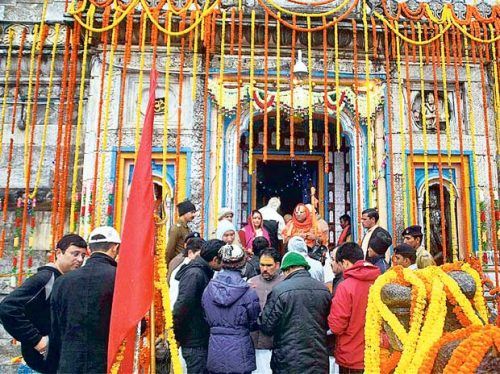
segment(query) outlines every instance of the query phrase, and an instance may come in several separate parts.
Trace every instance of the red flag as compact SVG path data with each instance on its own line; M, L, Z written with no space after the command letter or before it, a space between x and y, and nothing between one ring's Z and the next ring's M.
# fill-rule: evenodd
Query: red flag
M152 170L152 139L154 115L155 92L157 81L157 72L152 69L150 79L149 98L140 145L135 164L124 223L115 283L110 325L108 353L108 372L114 363L121 344L126 339L126 348L123 360L120 365L121 372L131 373L133 368L133 352L137 325L145 315L151 306L153 295L154 230L154 204Z

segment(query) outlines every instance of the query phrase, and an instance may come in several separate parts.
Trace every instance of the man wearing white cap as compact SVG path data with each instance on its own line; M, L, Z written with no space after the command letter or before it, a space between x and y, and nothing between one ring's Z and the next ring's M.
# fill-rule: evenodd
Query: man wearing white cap
M110 319L117 263L115 260L118 254L121 241L120 236L114 228L107 226L95 228L90 234L88 242L91 255L84 266L58 278L54 284L51 300L51 309L52 323L48 356L48 360L51 372L66 373L104 373L107 369L107 354Z

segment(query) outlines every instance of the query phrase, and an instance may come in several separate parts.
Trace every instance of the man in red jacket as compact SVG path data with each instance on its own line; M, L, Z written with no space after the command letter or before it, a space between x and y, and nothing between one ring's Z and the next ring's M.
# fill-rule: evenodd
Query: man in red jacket
M331 305L330 313L328 317L328 324L331 330L338 338L334 352L334 356L341 373L357 374L364 372L364 331L369 289L381 272L376 266L364 261L363 251L359 245L349 241L338 248L335 259L343 268L344 281L339 284Z

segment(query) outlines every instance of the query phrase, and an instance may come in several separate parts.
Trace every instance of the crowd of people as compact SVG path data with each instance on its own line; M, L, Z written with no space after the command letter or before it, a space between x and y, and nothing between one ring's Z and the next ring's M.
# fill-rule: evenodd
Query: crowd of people
M192 374L213 373L362 373L364 368L364 328L369 289L377 277L391 266L398 265L412 269L433 265L433 258L422 245L422 227L414 225L406 228L401 235L402 242L389 251L394 242L390 233L378 224L379 216L376 209L363 210L360 222L366 231L358 244L352 241L351 218L346 214L340 217L341 232L336 243L330 243L328 225L316 212L312 205L298 204L289 217L279 215L280 199L273 196L265 207L251 212L246 223L240 231L233 224L234 212L228 208L220 209L216 230L206 240L188 226L196 216L196 206L187 200L177 204L178 219L169 231L166 256L175 336L178 342L185 372ZM55 261L39 268L37 272L4 299L0 305L0 319L7 332L20 342L25 363L36 373L105 373L107 369L107 351L110 319L118 254L121 241L119 233L113 227L103 226L93 230L87 241L76 234L67 234L58 241L55 251Z

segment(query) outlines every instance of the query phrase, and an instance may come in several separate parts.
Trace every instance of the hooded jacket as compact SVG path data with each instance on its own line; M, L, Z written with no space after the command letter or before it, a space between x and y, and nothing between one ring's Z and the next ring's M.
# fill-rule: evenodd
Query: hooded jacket
M331 300L331 296L326 286L320 282L312 278L307 270L303 269L294 272L289 275L280 283L273 288L267 299L265 307L259 320L261 331L267 335L274 335L274 347L271 362L271 367L274 374L304 374L328 373L329 367L327 344L327 318Z
M361 260L356 262L353 266L343 272L344 280L339 284L332 302L329 316L328 317L328 324L333 333L337 336L337 341L334 353L335 360L339 365L353 369L364 369L364 348L365 342L364 335L364 331L369 289L376 279L380 274L380 270L375 266L367 262Z
M240 271L232 270L223 270L209 284L203 294L202 303L206 318L210 328L210 337L208 351L207 369L211 372L220 373L247 373L256 369L255 352L250 333L258 328L257 319L260 312L259 300L255 291L242 278Z
M46 369L43 355L34 349L43 336L49 336L51 326L50 309L50 298L55 279L61 275L60 271L52 266L43 266L38 268L36 274L28 278L22 285L6 296L0 305L0 319L6 331L14 338L21 343L21 348L23 357L27 364L33 369L40 372L45 372Z
M208 347L209 328L204 318L201 302L203 293L214 273L208 263L199 255L188 264L181 267L175 278L179 283L179 293L173 309L173 322L175 335L181 347Z

